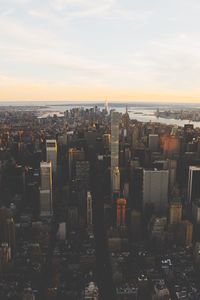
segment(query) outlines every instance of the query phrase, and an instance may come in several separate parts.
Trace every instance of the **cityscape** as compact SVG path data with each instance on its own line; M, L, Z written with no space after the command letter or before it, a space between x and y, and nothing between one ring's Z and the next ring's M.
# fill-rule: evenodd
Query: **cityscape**
M135 299L139 300L200 299L200 146L200 128L194 128L193 124L187 123L183 126L162 124L158 122L143 122L130 118L127 107L122 113L114 109L110 109L107 100L104 105L87 108L79 106L64 110L63 116L54 115L40 116L41 107L11 106L0 110L0 153L1 157L0 182L0 299L21 299L25 300L56 299L94 299Z
M200 66L200 0L140 0L0 0L0 300L200 300Z

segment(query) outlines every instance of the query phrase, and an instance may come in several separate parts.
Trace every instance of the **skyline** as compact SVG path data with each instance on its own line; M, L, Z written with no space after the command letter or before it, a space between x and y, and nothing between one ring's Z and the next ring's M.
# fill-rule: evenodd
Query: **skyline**
M14 101L35 100L42 101L46 100L73 101L98 101L108 97L109 101L142 101L199 102L200 96L200 91L198 79L200 74L200 55L198 49L200 45L200 39L198 29L200 25L199 15L200 11L200 3L196 0L189 1L183 0L170 1L161 4L158 0L150 1L144 0L139 3L135 1L104 0L100 1L84 0L47 0L42 2L27 0L0 0L1 7L0 16L0 24L1 28L0 37L0 101Z

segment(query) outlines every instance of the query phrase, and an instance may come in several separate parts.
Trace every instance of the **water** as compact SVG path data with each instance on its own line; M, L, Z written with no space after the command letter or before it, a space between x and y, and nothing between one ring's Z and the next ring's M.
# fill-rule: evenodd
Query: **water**
M141 122L155 122L164 123L169 125L173 125L184 126L184 124L189 123L194 125L194 127L200 127L200 122L191 122L188 120L180 120L167 118L158 118L155 116L155 112L157 109L164 110L172 109L177 110L185 109L190 110L200 109L200 104L194 103L180 103L176 104L170 103L171 104L166 103L142 102L136 102L130 103L123 102L119 103L109 103L109 109L114 109L120 112L124 113L126 109L126 106L128 106L128 111L131 119L135 119ZM24 107L29 106L35 107L40 106L40 117L46 117L49 115L57 114L58 116L62 116L64 111L77 107L91 108L96 105L99 107L103 108L104 104L103 102L93 102L89 103L79 102L50 101L31 101L23 102L25 101L16 102L7 102L0 102L0 106L22 106Z

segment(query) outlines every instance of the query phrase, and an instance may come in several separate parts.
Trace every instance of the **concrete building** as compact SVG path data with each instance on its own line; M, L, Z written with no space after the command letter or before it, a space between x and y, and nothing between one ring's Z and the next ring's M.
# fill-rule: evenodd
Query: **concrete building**
M87 226L92 226L93 222L93 211L92 198L91 193L89 190L87 193Z
M111 189L112 193L114 192L113 187L114 189L114 182L113 184L114 179L113 176L114 178L115 169L119 167L119 131L120 115L118 112L112 111L111 116Z
M197 200L192 202L192 213L195 223L200 223L200 199Z
M112 171L112 194L120 193L120 174L119 167L114 167Z
M190 166L189 169L188 186L188 202L190 203L200 198L200 166Z
M175 224L181 222L182 216L182 205L180 201L178 202L179 201L174 201L170 203L169 210L169 223L171 224Z
M155 213L165 213L168 205L168 191L169 171L167 170L145 170L144 168L143 173L143 210L145 210L148 206L152 206L154 210Z
M169 135L171 136L166 137L163 144L163 151L166 158L171 158L175 155L178 155L180 152L180 139L177 137L173 135Z
M193 224L188 221L189 220L185 220L181 222L178 227L177 238L177 242L178 240L179 245L184 246L190 246L192 245L193 229Z
M50 162L41 162L40 165L40 171L41 185L40 185L42 190L52 190L52 163Z
M43 216L48 216L52 215L53 211L52 202L52 163L51 161L49 162L41 162L40 165L40 175L41 179L40 196L40 215Z
M148 139L148 148L153 152L158 152L159 148L159 135L157 134L149 134Z
M90 163L91 162L83 160L85 161L76 161L75 165L75 169L76 179L80 180L82 184L86 187L90 186L89 185L90 168Z
M103 141L104 149L108 151L112 150L111 149L111 135L109 134L103 134Z
M57 141L52 139L53 140L46 140L46 158L47 162L51 162L52 164L52 170L53 174L56 174L57 172Z
M75 163L78 161L84 161L85 159L85 151L83 149L71 148L70 148L68 153L68 157L69 161L68 160L69 174L68 172L69 176L69 180L70 180L74 179L76 170L75 169Z

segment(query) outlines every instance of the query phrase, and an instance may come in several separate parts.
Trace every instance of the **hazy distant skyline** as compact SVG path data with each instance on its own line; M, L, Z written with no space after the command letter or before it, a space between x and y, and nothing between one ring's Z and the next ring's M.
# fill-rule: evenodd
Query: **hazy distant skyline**
M114 100L171 101L179 101L188 102L200 101L200 36L199 32L200 24L200 0L170 0L166 1L154 0L54 0L0 0L0 100L79 100L101 100L107 97L110 101Z

